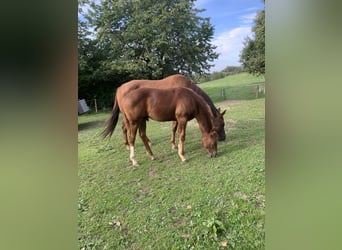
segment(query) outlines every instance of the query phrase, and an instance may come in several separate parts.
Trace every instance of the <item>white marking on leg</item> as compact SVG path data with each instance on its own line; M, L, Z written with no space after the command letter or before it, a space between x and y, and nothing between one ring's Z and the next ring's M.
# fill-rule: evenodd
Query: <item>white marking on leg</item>
M178 145L178 154L182 161L182 162L186 162L187 161L183 153L183 144L182 146L180 142Z
M130 160L132 161L133 165L134 166L138 166L138 164L134 157L135 156L134 153L134 146L130 146Z

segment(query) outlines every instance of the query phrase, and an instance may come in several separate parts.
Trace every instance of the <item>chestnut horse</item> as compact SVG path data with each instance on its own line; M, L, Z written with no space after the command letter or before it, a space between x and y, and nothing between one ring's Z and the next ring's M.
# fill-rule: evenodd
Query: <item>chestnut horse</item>
M203 98L188 88L178 87L179 88L165 89L139 88L127 92L120 100L116 95L111 117L107 122L106 128L102 133L104 137L111 136L116 126L118 120L119 112L123 112L123 119L129 130L129 139L130 159L135 167L138 164L134 157L134 146L137 130L139 127L139 134L143 142L147 152L153 161L154 156L151 150L146 134L146 120L150 118L157 121L177 121L179 138L178 153L183 163L187 161L184 155L184 147L185 133L187 122L195 118L197 119L202 136L202 144L206 150L209 157L215 157L217 154L217 145L218 135L212 122L214 117L210 108Z
M225 125L223 116L227 110L224 110L221 114L219 109L217 109L207 94L200 88L196 84L192 83L189 79L184 76L179 74L175 74L160 80L133 80L123 84L117 89L116 93L116 97L120 102L124 95L131 90L143 87L161 89L165 89L179 87L185 87L191 89L202 97L209 105L214 116L213 121L217 130L219 141L223 141L226 137L225 133L224 126ZM177 148L176 147L175 142L175 135L178 125L175 120L172 124L171 144L173 149ZM128 126L123 122L122 127L123 133L124 143L128 149L129 148L128 144L127 133ZM150 141L147 137L147 139L150 144Z

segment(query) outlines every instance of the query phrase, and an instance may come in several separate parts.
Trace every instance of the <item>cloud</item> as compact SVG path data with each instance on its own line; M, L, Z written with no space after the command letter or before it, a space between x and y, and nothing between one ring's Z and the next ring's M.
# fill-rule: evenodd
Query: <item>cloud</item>
M256 12L254 12L252 13L243 15L239 17L239 18L243 24L249 25L254 23L254 20L256 16Z
M245 12L247 12L251 11L255 12L260 9L257 7L251 7L249 8L244 9Z
M195 2L195 6L198 7L202 7L210 2L212 0L198 0Z
M214 62L215 66L211 70L211 72L223 70L226 66L240 66L240 59L239 55L244 46L243 42L247 36L252 37L253 34L250 27L246 27L242 26L244 27L239 27L222 33L213 40L212 43L217 46L216 52L220 54L218 59Z

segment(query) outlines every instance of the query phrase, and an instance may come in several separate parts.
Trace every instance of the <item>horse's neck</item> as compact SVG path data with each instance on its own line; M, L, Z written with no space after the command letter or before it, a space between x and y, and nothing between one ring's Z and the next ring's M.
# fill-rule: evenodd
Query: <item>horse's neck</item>
M217 110L211 99L209 97L201 88L196 85L197 84L192 83L193 85L192 89L198 94L203 97L204 100L206 101L210 108L214 116L217 112Z
M208 133L212 130L212 122L213 116L210 109L209 105L203 102L199 102L199 111L196 117L197 120L202 134L205 133L207 134Z

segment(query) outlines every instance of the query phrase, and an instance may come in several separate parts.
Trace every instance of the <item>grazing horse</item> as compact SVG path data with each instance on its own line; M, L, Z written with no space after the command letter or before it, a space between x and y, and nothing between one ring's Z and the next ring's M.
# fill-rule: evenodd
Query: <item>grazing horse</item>
M123 119L129 130L129 139L130 159L135 167L138 164L134 157L134 146L137 129L139 128L139 134L143 142L147 152L153 161L154 156L151 150L146 134L146 121L149 117L154 120L162 122L167 121L177 121L179 138L178 153L183 163L187 161L184 155L184 145L186 125L189 120L197 119L202 136L202 145L206 150L209 157L215 157L217 154L217 145L218 135L212 122L213 115L209 105L205 102L203 98L188 88L178 87L179 88L165 89L139 88L127 92L120 100L116 95L111 117L107 122L106 128L102 133L104 137L111 136L116 126L118 120L119 112L123 112Z
M224 126L225 125L223 116L227 110L224 110L221 114L219 109L221 108L217 109L207 94L200 88L196 84L192 83L189 79L184 76L179 74L175 74L160 80L133 80L123 84L117 89L116 93L116 97L120 102L124 95L129 91L144 87L148 88L165 89L179 87L183 87L191 89L203 98L208 104L213 114L213 121L217 130L219 141L223 141L226 137L225 133ZM176 148L175 141L175 135L178 124L176 120L172 124L172 132L170 141L174 150ZM127 136L127 131L128 127L124 120L123 121L122 127L123 133L124 143L128 149L129 147ZM150 144L150 141L147 137L147 140Z

